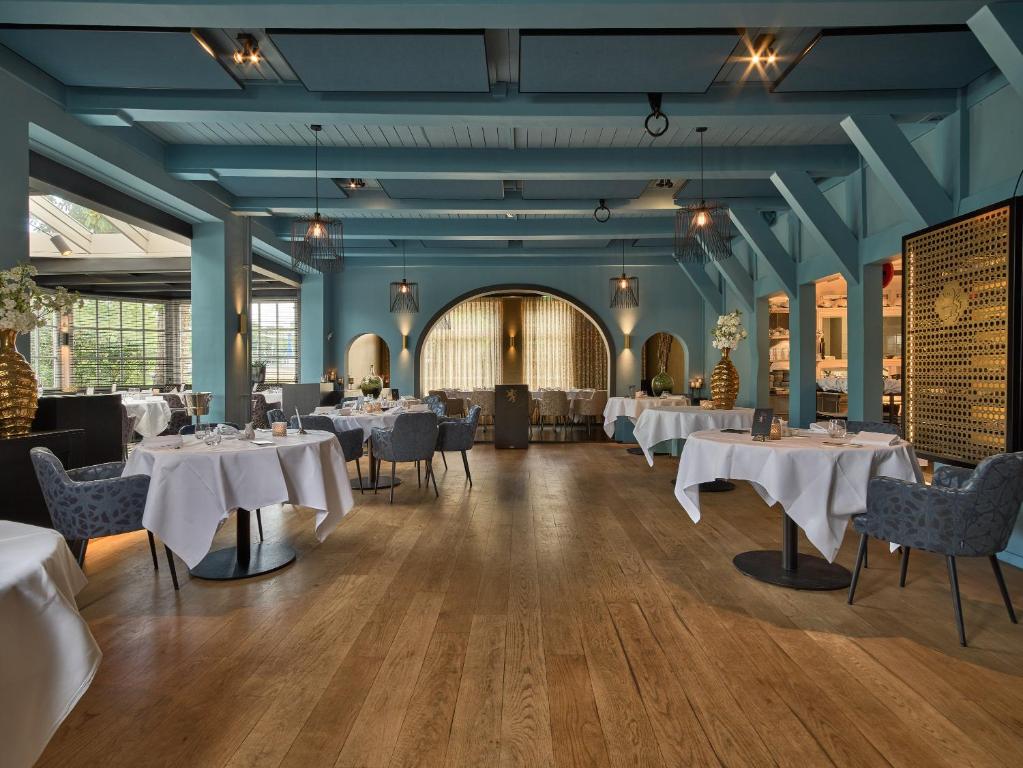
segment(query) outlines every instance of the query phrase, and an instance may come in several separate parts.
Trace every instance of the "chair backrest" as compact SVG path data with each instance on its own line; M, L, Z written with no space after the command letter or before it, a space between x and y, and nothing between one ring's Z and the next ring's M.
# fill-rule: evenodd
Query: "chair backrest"
M332 391L325 393L320 397L319 406L323 407L328 406L336 406L342 401L342 394L336 390L332 390Z
M475 430L477 429L482 410L481 405L474 405L470 407L468 414L464 420L470 425L475 435Z
M311 414L312 415L305 415L301 417L301 426L308 430L313 430L329 432L337 436L337 431L331 418L327 416ZM298 416L292 416L289 423L290 428L295 429L299 429L299 420Z
M435 414L422 412L400 414L395 421L391 436L391 444L396 461L412 461L432 457L437 442L438 432L438 422Z
M885 422L854 420L847 420L846 425L847 432L856 433L866 431L887 434L901 435L901 431L898 424Z
M993 554L1003 551L1007 546L1023 503L1023 452L994 455L979 463L969 479L959 490L973 499L962 535L961 552L965 555L973 554L980 556Z
M120 403L121 417L121 438L122 446L128 444L132 440L136 418L128 415L124 402Z
M481 407L483 415L493 415L495 408L495 391L491 389L474 390L471 396L471 402Z
M267 415L270 409L264 395L260 392L256 392L251 395L251 420L255 428L269 428L269 423L267 420Z
M345 430L336 433L346 462L355 461L362 457L364 453L364 434L362 429L356 428L357 429Z
M824 413L834 413L839 410L841 397L841 393L833 392L822 392L817 392L817 411Z
M276 422L286 422L288 421L283 410L278 408L267 410L267 419L270 425Z
M195 424L186 424L179 429L178 434L183 436L194 435L196 427ZM204 426L218 426L223 425L231 427L237 430L242 429L232 422L221 422L215 425L207 424Z
M566 393L562 390L545 390L541 392L541 413L544 415L568 415L569 411L569 401Z
M441 402L445 402L448 398L447 392L443 390L429 390L429 395L437 397Z
M575 411L578 415L591 416L598 416L603 414L607 404L608 395L607 390L595 390L590 398L578 399L574 401L575 406Z
M173 393L163 393L161 396L168 404L171 409L182 409L185 407L180 395Z
M446 416L446 407L445 400L432 393L422 400L436 416Z

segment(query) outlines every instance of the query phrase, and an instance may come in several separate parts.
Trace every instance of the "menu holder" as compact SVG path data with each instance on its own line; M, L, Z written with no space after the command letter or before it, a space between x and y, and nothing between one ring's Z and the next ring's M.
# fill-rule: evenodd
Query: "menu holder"
M757 408L754 412L753 420L751 428L751 433L753 441L766 441L770 438L774 412L773 408Z

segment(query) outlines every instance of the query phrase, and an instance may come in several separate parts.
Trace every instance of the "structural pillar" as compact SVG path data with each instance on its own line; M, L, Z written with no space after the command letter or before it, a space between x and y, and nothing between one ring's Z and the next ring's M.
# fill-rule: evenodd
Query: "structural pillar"
M816 419L816 376L817 348L816 287L814 282L798 285L795 298L790 300L790 317L789 321L790 339L790 382L789 421L792 426L805 428Z
M882 412L883 379L882 374L883 344L883 317L882 268L880 264L862 265L859 285L849 283L848 289L847 325L848 365L848 418L855 420L880 421Z
M18 263L27 261L29 256L28 209L29 181L28 123L18 117L0 113L0 210L0 242L3 246L0 250L0 269L7 269Z
M251 236L249 220L244 217L229 216L225 221L195 225L193 229L191 264L192 305L192 386L194 391L208 391L214 394L210 415L204 421L230 421L241 425L248 421L251 408L250 336L248 332L251 290Z
M770 317L769 300L766 296L755 299L754 328L751 334L755 347L754 365L752 367L756 378L755 387L755 399L754 403L756 407L770 407L770 401Z
M329 368L335 367L331 353L332 329L332 288L333 282L330 277L317 273L304 276L300 288L300 376L299 381L303 383L318 383ZM345 372L338 370L339 375Z

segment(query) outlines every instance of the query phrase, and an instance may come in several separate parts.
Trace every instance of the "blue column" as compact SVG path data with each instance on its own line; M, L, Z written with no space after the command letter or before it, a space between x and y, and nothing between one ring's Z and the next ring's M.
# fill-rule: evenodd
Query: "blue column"
M790 299L790 317L789 321L790 333L790 425L805 428L816 418L816 353L817 347L816 286L812 283L798 285L795 299Z
M883 341L883 300L881 282L881 264L869 264L861 266L861 278L859 284L849 283L848 289L847 332L848 354L848 418L858 420L877 421L881 419L883 386L882 375Z
M319 382L328 369L335 366L332 353L332 319L333 315L331 303L333 280L320 274L311 274L303 278L300 290L300 381L304 383Z
M27 123L16 116L0 114L0 211L0 242L3 246L0 250L0 269L6 269L29 259L28 213L29 165L28 130Z
M755 378L755 400L753 404L756 407L770 407L770 343L769 332L770 320L769 301L767 297L760 297L755 300L754 321L750 330L750 342L755 348L753 371Z
M192 383L194 391L212 391L214 398L208 421L230 421L241 424L247 421L250 413L250 336L240 332L239 316L244 312L248 316L251 291L251 238L248 218L231 216L223 222L197 224L193 230L191 265L192 301Z

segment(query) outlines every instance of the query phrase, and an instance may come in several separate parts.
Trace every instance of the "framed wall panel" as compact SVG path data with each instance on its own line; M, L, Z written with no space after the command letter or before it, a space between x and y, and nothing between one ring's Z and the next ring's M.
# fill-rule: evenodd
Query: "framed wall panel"
M1018 197L904 237L903 368L904 432L921 456L946 463L973 466L992 454L1022 449L1020 422L1021 365L1021 309L1020 292L1021 264L1021 201Z

